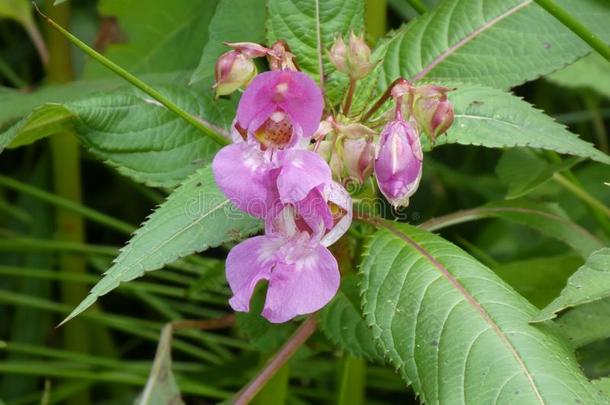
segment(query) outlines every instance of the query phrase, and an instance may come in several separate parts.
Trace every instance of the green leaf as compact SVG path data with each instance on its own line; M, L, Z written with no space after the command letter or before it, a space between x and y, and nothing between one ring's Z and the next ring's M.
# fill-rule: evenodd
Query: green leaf
M172 112L139 91L128 88L108 93L102 93L62 105L48 104L36 110L29 116L0 136L0 151L5 147L17 147L65 130L75 130L82 143L96 156L117 169L121 173L147 185L163 187L173 187L177 185L197 169L211 162L212 157L219 148L218 144ZM214 101L212 96L199 94L189 89L180 88L158 87L169 98L195 116L203 118L220 127L229 127L234 111L233 104L225 100Z
M9 18L14 20L20 23L25 27L35 25L31 16L31 3L26 0L0 0L0 18Z
M586 379L568 346L551 325L534 326L527 322L537 310L491 271L454 245L438 236L408 225L374 220L375 224L383 228L371 238L362 267L364 278L362 288L365 316L376 338L405 381L410 382L424 403L479 404L511 404L604 403Z
M310 75L320 82L322 76L322 88L325 80L330 78L330 74L335 70L329 60L327 51L332 45L336 36L345 35L351 30L358 33L364 30L364 1L358 0L268 0L267 34L269 44L279 40L285 40L293 53L297 56L297 61L302 70ZM341 81L344 77L336 75L332 79Z
M610 398L610 377L605 377L607 378L602 378L597 380L593 380L592 383L595 387L601 391L604 395Z
M204 47L199 64L191 78L191 84L214 77L214 66L218 57L229 49L223 42L247 42L262 43L265 39L265 0L220 0L215 13L209 25L208 32L209 39Z
M569 278L568 283L562 291L560 296L536 315L532 320L534 322L539 322L555 318L560 311L581 305L590 303L608 298L610 298L610 248L603 248L593 253L581 268Z
M578 136L567 131L565 127L519 98L503 91L477 85L455 84L457 90L449 93L449 98L453 104L455 111L455 121L447 133L436 140L438 144L456 143L464 145L476 145L494 148L524 146L550 150L565 154L588 158L610 165L610 156L598 150L591 144L582 140Z
M70 103L69 107L79 118L76 129L84 145L99 158L118 168L119 172L136 180L153 186L172 187L177 185L198 168L209 163L220 146L181 118L142 93L130 89L123 92L116 91L110 95L102 94L83 100ZM233 107L224 100L216 101L208 94L203 95L183 89L159 88L173 101L190 113L225 128L229 126L233 115Z
M526 200L511 200L513 201L493 202L477 208L462 211L429 220L419 225L424 229L432 231L452 225L485 218L498 218L506 220L535 229L548 236L562 241L570 246L584 258L588 257L591 253L603 247L604 243L584 228L574 222L555 204L534 203Z
M400 76L415 80L424 79L436 81L444 81L454 79L506 89L557 70L590 52L590 47L532 0L445 0L428 13L418 18L399 31L389 45L386 57L383 63L382 88ZM560 5L565 8L573 17L582 22L609 43L610 33L606 24L610 19L610 11L605 0L559 0Z
M546 76L545 79L562 86L572 88L588 88L608 97L610 97L610 63L597 53L593 51L591 54L583 58L571 65L561 70Z
M537 258L513 262L507 264L503 264L493 267L495 273L538 308L542 308L550 303L555 297L559 295L569 276L573 274L579 266L583 264L583 259L577 256L569 255L561 255L559 256Z
M607 320L610 319L610 297L590 303L577 306L568 310L558 318L554 320L555 322L575 348L579 348L596 341L601 341L610 338L610 325Z
M135 74L165 72L196 68L199 58L198 51L202 49L207 40L208 27L216 6L217 0L173 0L170 5L166 0L147 0L145 8L123 0L102 0L97 7L101 15L115 17L124 43L109 44L104 55L118 65ZM112 73L94 61L89 61L85 68L84 78L112 77Z
M61 104L46 104L33 110L30 115L4 132L0 134L0 153L6 148L14 148L30 144L38 140L56 133L64 131L71 126L74 114Z
M211 169L207 167L199 170L174 191L168 198L148 219L137 231L115 260L113 265L93 288L90 293L67 318L64 322L78 315L94 303L101 296L111 291L120 284L142 276L145 272L156 270L181 258L233 240L237 240L255 232L260 228L260 222L235 208L216 186Z
M151 371L144 390L136 401L137 405L164 405L168 404L177 405L184 405L179 388L172 370L171 344L172 340L173 330L172 324L167 324L162 330L160 338Z
M579 162L578 158L572 158L564 160L558 163L550 163L538 156L533 151L523 148L513 148L504 152L496 168L496 173L501 181L508 186L506 199L512 199L520 197L529 193L548 181L556 173L570 168Z
M346 351L359 358L363 358L384 364L383 353L375 343L371 330L364 319L361 309L361 302L357 282L357 276L344 276L341 281L341 288L335 297L321 312L319 318L319 326L328 339L341 349Z

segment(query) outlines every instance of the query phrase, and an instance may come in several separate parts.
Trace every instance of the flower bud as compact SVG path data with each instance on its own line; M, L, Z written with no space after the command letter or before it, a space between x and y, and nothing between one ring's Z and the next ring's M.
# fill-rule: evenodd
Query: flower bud
M452 89L446 87L429 85L419 87L415 91L415 97L413 105L413 113L418 123L431 138L433 143L438 136L446 132L452 124L454 119L454 112L451 104L447 99L446 93Z
M294 54L291 53L287 43L281 40L277 40L271 47L268 51L267 55L271 70L284 70L299 71Z
M269 51L270 50L260 44L249 42L245 42L231 43L225 42L225 46L226 45L241 53L250 58L256 58L266 56Z
M375 155L375 150L373 142L364 138L354 139L346 138L343 145L343 158L345 170L350 179L358 181L361 185L369 177L373 170L373 167Z
M375 174L380 190L390 203L396 207L407 206L411 195L417 190L421 177L423 156L419 136L408 122L401 120L396 120L388 123L384 128L381 134L376 159L374 164Z
M214 87L216 97L231 94L239 88L246 85L256 76L257 72L255 64L249 57L238 51L232 50L220 56L216 63L215 70L215 82Z
M347 46L342 38L338 37L335 41L329 52L329 58L337 70L350 76L351 79L358 80L363 78L373 69L374 65L371 61L371 50L362 37L358 37L352 31Z

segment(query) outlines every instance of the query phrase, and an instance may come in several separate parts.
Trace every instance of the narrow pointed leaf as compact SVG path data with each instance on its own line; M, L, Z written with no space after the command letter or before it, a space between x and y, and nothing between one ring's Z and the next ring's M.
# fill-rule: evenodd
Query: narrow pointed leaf
M559 312L569 308L610 298L610 248L603 248L593 253L582 267L569 278L567 286L562 291L559 297L538 313L533 319L534 322L539 322L555 318Z
M410 382L424 403L479 404L512 404L605 403L599 394L585 378L567 344L551 325L533 326L528 321L537 309L519 295L490 270L457 247L438 236L408 225L374 220L375 224L383 228L371 238L362 267L364 278L362 286L365 316L376 338L405 381Z
M240 239L258 230L260 226L260 222L235 208L225 197L217 187L210 168L208 167L199 170L174 191L168 198L148 219L137 231L115 260L113 265L93 288L90 293L67 318L64 322L76 316L89 307L101 296L115 289L119 284L142 276L146 272L160 269L182 257L214 247L226 242Z

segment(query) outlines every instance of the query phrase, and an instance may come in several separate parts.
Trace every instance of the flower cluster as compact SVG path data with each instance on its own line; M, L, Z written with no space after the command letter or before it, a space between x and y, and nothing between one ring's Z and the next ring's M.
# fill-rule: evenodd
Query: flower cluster
M445 95L450 89L438 86L415 86L403 79L397 80L368 112L350 117L349 110L357 81L367 76L374 67L370 50L363 39L352 34L347 45L340 37L328 54L337 69L350 77L350 85L341 114L325 114L323 92L310 77L299 71L295 57L284 42L278 41L269 48L253 43L227 43L233 49L219 57L216 68L216 93L223 96L245 86L231 130L232 143L217 154L212 165L217 184L230 201L243 211L264 221L265 234L245 240L231 250L226 261L227 279L234 295L229 304L237 311L248 311L252 294L259 281L266 280L268 285L263 314L270 322L285 322L297 316L317 311L332 299L339 287L340 277L337 261L327 248L348 230L352 220L352 200L344 185L348 180L362 184L374 174L381 192L393 206L407 206L410 197L417 189L422 173L423 156L419 132L420 127L429 135L432 142L449 128L453 120L453 111ZM395 106L386 122L380 133L372 128L380 126L369 118L391 97ZM271 70L258 75L252 58L267 57Z

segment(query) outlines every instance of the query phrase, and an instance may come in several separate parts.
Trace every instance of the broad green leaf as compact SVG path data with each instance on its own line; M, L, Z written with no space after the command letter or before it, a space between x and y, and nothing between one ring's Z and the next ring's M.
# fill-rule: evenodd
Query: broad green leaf
M217 0L174 0L170 3L164 0L147 0L145 6L139 6L132 2L121 0L101 0L98 6L101 15L115 17L124 42L109 45L104 53L107 58L134 74L165 72L196 68L200 56L199 52L207 41L208 25L213 15ZM113 77L112 73L92 59L85 67L84 78Z
M560 153L592 159L603 163L610 164L610 156L598 150L591 143L581 140L578 136L567 131L565 127L521 99L503 91L477 85L465 85L455 84L456 90L449 93L449 98L453 104L455 111L455 120L448 132L438 138L437 144L455 143L466 145L476 145L495 148L523 146L551 150Z
M574 347L578 348L596 341L601 341L610 338L610 324L607 319L610 319L610 298L606 298L594 302L577 306L568 310L558 318L554 320L559 327Z
M177 405L184 405L179 388L172 370L171 341L172 343L173 328L171 324L167 324L162 330L160 338L151 371L144 390L136 401L137 405L164 405L168 404Z
M555 318L558 312L577 306L602 300L610 297L610 248L603 248L593 253L581 268L569 278L568 283L562 291L560 296L542 310L533 318L532 322L539 322Z
M365 318L373 329L373 334L405 381L410 382L423 403L480 404L515 404L604 403L582 373L567 344L552 325L533 326L528 321L537 309L507 285L490 270L454 245L438 236L411 226L378 220L374 222L383 228L371 238L361 270L364 278L361 288L363 296Z
M221 146L202 134L195 128L178 116L147 96L134 90L128 90L124 92L115 92L111 95L103 94L72 103L68 106L79 118L76 130L85 146L99 158L118 168L119 172L141 182L154 186L173 187L197 169L211 162L213 156ZM232 119L233 109L225 100L214 101L211 95L202 95L188 90L166 88L164 93L182 108L194 115L205 119L221 127L228 127Z
M341 283L341 288L335 297L321 312L319 319L319 324L320 328L324 333L337 347L348 352L357 357L363 358L381 363L384 363L383 353L378 347L373 339L372 332L366 323L362 314L361 305L356 276L347 276L342 278Z
M191 83L214 77L214 68L216 60L221 54L230 50L223 42L246 42L263 43L265 39L265 0L220 0L208 29L208 41L204 47L199 64L191 78Z
M584 258L588 257L591 253L603 247L604 243L584 228L572 221L558 206L553 204L535 203L524 200L512 200L514 201L493 202L477 208L461 211L429 220L420 225L423 229L434 231L449 226L485 218L498 218L506 220L535 229L548 236L562 241L570 246Z
M538 308L542 308L550 303L554 298L558 296L570 275L572 275L583 262L582 258L572 255L559 255L561 256L544 257L519 261L503 264L493 267L494 272L501 278Z
M538 156L533 151L522 148L513 148L504 152L496 168L496 173L501 181L508 186L506 199L512 199L520 197L527 194L546 182L556 173L570 168L579 162L577 158L572 158L564 160L558 163L550 163Z
M285 40L293 53L297 56L298 63L304 72L308 73L323 85L334 69L328 58L327 51L332 45L336 36L346 34L351 30L357 33L362 32L364 28L364 1L358 0L268 0L267 34L269 44L279 40ZM342 76L336 76L334 80L341 80Z
M145 272L156 270L181 258L233 240L238 240L258 230L260 226L259 221L238 210L231 204L217 187L210 167L199 170L174 191L168 198L147 220L137 231L115 260L113 265L93 288L90 293L66 319L66 321L78 315L94 303L101 296L111 291L120 284L142 276Z
M65 130L74 130L83 144L96 156L117 169L123 174L151 186L175 187L198 168L210 163L213 156L220 146L181 118L144 94L130 88L107 93L102 93L62 105L48 104L36 110L29 116L0 136L0 151L5 147L17 147ZM234 111L232 103L225 100L214 101L211 95L202 95L188 89L159 87L173 101L197 117L201 117L222 128L228 127Z
M610 98L610 63L595 51L571 65L561 70L544 77L548 80L559 85L572 88L586 88L591 89Z
M382 87L400 76L415 80L424 79L436 81L459 80L467 82L484 84L503 89L509 88L559 69L590 52L590 47L532 0L445 0L432 10L401 29L388 46L387 54L383 64ZM605 0L557 0L574 18L586 24L588 28L610 43L610 33L607 29L607 22L610 18L610 10Z
M34 109L46 103L62 104L87 97L93 93L102 91L109 92L125 85L125 81L120 78L113 77L108 79L75 81L66 84L45 86L30 93L25 93L13 90L7 91L3 88L0 94L0 130L4 130L8 126L27 115ZM190 72L184 71L175 71L166 73L141 75L140 78L154 87L171 83L178 85L187 83Z
M32 26L35 25L31 16L31 3L26 0L0 0L0 18L9 18L14 20L18 22L25 27Z

